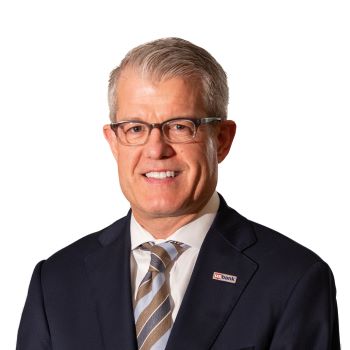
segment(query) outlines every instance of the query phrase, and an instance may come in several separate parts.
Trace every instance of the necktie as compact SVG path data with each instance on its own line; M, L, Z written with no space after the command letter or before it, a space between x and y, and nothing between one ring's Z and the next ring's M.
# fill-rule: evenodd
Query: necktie
M189 247L185 244L173 241L169 241L156 245L152 242L145 243L140 248L151 252L151 260L149 269L139 286L137 293L134 314L136 325L136 331L139 350L163 350L166 345L172 325L170 295L169 288L165 273L167 268Z

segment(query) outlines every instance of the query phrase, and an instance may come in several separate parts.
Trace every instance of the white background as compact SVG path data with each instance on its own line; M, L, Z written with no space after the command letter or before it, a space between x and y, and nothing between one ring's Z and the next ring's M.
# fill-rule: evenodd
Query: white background
M108 75L129 49L143 42L166 36L180 36L204 47L216 57L228 74L231 94L229 116L238 123L237 136L230 155L221 166L219 189L231 206L247 217L279 231L317 252L332 268L337 282L342 348L350 349L349 266L349 173L350 21L348 1L297 0L291 1L128 1L38 1L11 0L0 3L0 119L0 171L1 247L0 349L14 349L17 329L31 274L36 263L84 235L100 229L126 213L128 206L118 187L116 167L102 134L102 125L108 122L106 92Z

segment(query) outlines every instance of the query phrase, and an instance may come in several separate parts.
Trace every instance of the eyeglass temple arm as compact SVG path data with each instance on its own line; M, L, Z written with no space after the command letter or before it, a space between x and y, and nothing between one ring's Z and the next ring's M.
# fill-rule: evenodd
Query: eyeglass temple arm
M207 117L205 118L198 119L198 122L196 122L200 125L201 124L207 124L213 122L219 122L223 119L219 117Z

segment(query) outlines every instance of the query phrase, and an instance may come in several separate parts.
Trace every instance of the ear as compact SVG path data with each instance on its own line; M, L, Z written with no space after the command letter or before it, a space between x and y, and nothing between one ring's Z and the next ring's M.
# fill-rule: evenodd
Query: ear
M217 155L218 161L219 163L223 161L226 157L229 152L230 149L236 132L236 125L234 121L230 120L224 120L223 122L219 123L218 127L217 136Z
M107 124L103 126L103 133L105 138L109 144L110 147L114 157L117 161L118 157L118 145L116 136L114 132L111 128L109 124Z

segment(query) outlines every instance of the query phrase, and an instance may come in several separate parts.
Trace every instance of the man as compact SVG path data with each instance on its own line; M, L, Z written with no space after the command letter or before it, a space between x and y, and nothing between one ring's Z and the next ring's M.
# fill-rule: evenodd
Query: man
M235 134L235 123L227 119L228 90L224 70L208 52L182 39L168 38L141 45L131 51L111 74L109 89L110 118L111 124L104 126L104 134L117 161L120 185L132 208L128 215L101 231L81 239L38 264L34 271L20 325L17 346L17 350L140 349L144 350L267 349L323 350L340 348L335 286L331 270L317 255L282 235L248 220L229 207L216 191L218 164L227 156Z

